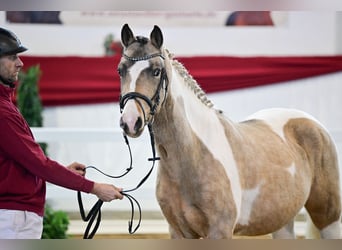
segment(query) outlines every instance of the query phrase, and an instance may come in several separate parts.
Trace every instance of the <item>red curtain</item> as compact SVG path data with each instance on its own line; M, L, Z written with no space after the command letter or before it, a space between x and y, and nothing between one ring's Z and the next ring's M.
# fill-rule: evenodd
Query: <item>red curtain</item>
M175 58L182 63L207 93L278 83L307 77L311 77L329 73L337 72L342 70L342 56L268 57L235 57L198 56L194 57L181 57ZM50 57L22 56L21 58L24 63L24 70L30 66L39 64L42 72L39 85L41 98L44 106L83 104L113 102L118 101L120 93L120 87L119 78L116 69L121 56L107 57L77 57L73 56L63 57Z

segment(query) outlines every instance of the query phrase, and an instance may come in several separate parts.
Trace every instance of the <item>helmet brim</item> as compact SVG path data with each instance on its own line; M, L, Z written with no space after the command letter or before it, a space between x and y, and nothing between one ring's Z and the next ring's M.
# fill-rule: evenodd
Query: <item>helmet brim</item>
M26 47L22 46L20 46L16 51L16 53L20 53L24 52L28 50Z
M13 50L8 51L4 51L4 52L0 54L2 55L12 55L24 52L28 50L27 48L23 46L19 46L19 47Z

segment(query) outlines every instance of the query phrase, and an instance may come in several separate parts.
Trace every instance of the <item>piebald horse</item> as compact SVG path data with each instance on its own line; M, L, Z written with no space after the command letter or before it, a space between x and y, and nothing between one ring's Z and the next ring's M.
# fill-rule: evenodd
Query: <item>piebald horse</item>
M154 26L149 38L135 35L126 23L121 29L121 39L124 49L118 68L121 84L121 112L120 125L126 135L135 138L140 136L146 125L152 125L154 133L156 146L160 159L157 176L156 197L168 224L171 238L231 238L235 235L255 236L272 233L273 238L295 238L294 227L294 218L304 206L321 238L340 238L341 205L338 161L334 142L322 125L309 115L300 111L289 109L269 109L260 111L241 122L233 122L221 112L215 109L201 88L181 63L174 59L163 46L163 34L158 26Z

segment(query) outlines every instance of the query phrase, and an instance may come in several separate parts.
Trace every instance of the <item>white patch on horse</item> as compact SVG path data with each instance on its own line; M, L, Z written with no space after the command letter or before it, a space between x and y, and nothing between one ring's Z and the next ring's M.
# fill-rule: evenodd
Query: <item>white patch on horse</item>
M249 223L249 221L254 202L257 198L260 192L260 187L261 185L258 186L252 189L243 190L242 193L242 203L241 212L240 216L238 220L238 224L243 225L248 225Z
M131 99L132 100L128 100L124 107L123 113L122 114L122 118L125 122L127 125L129 129L129 131L134 131L134 127L139 116L140 115L138 110L136 104L135 100ZM136 83L138 78L140 74L143 69L149 66L148 62L146 61L138 61L131 67L129 73L130 71L131 81L129 87L129 91L131 92L135 92L136 90Z
M222 138L226 138L225 130L217 116L215 110L209 108L202 103L193 93L188 87L183 84L172 84L171 86L174 99L176 103L178 98L182 98L184 102L185 114L190 125L194 132L204 145L206 145L212 156L220 162L225 169L231 184L231 189L237 210L237 218L239 217L241 202L241 188L238 170L237 169L237 165L233 156L231 147L227 140L222 140ZM181 79L175 79L174 83L183 81ZM179 77L175 71L172 75Z
M321 238L331 238L340 239L342 235L341 234L341 223L339 219L338 221L334 222L321 230L320 232L321 236Z
M294 109L293 109L271 108L273 109L269 109L261 110L253 114L246 119L257 119L262 120L268 124L272 129L275 133L277 133L285 142L284 129L283 131L284 126L290 119L303 118L307 118L313 120L319 124L323 127L315 118L305 112Z
M137 116L138 118L140 114L139 113L136 104L134 100L128 100L125 106L122 114L122 118L125 122L127 125L129 129L129 131L134 131L134 127L136 123L137 120Z
M137 61L129 70L131 78L130 87L130 91L133 92L136 90L136 83L139 76L142 70L148 67L149 67L149 62L145 60L141 61Z
M285 169L292 175L290 176L294 177L296 170L295 164L294 163L292 164L287 168Z

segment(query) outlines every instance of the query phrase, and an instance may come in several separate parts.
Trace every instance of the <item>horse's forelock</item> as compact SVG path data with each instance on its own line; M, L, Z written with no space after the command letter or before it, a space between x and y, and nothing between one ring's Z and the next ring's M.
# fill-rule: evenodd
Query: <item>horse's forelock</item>
M150 54L157 53L156 49L154 45L150 43L150 39L146 37L142 36L136 36L134 41L127 47L125 49L126 55L130 56L131 57L143 57Z
M136 41L140 44L144 45L148 43L149 39L143 36L136 36Z

